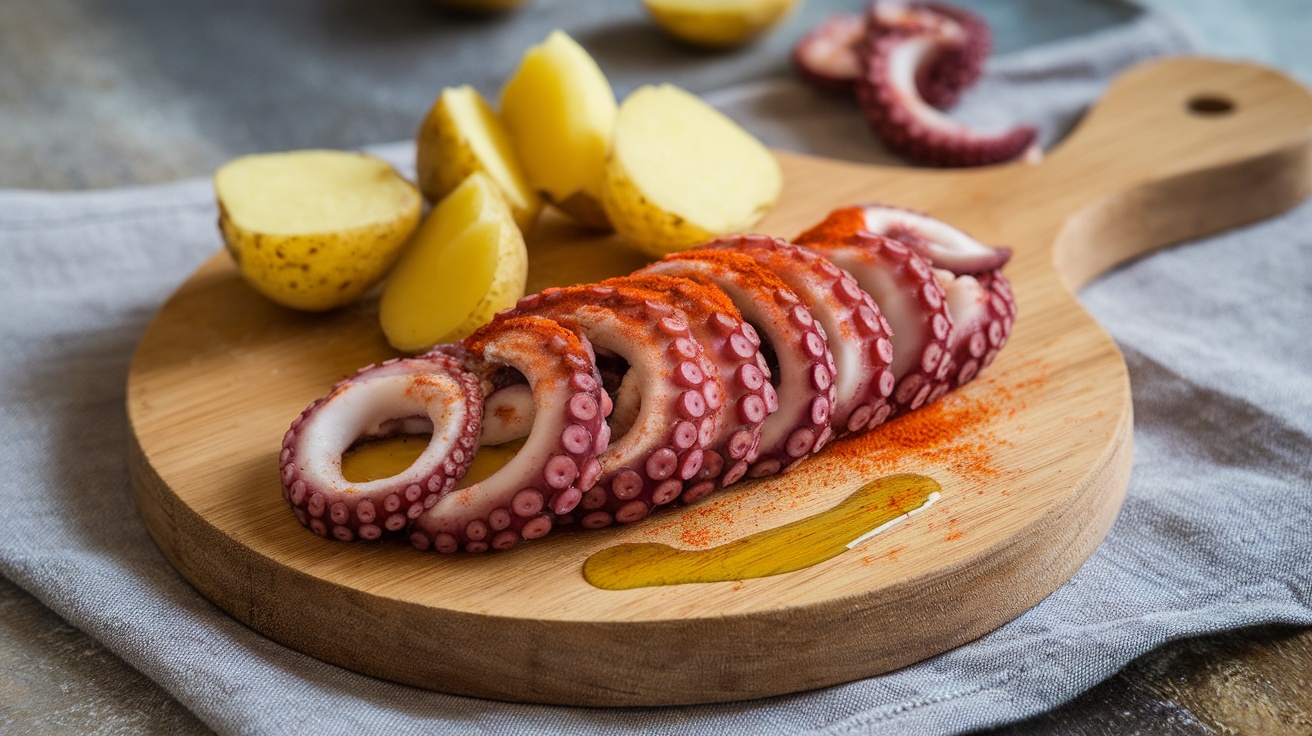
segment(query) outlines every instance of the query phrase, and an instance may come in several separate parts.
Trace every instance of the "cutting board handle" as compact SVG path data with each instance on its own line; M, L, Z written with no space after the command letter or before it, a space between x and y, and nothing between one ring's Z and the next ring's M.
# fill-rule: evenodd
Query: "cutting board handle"
M1180 56L1138 66L1117 79L1073 133L1025 181L1050 196L1067 199L1062 208L1071 213L1054 244L1054 261L1067 288L1075 289L1116 264L1158 248L1276 215L1302 202L1312 191L1312 92L1279 72L1252 64Z

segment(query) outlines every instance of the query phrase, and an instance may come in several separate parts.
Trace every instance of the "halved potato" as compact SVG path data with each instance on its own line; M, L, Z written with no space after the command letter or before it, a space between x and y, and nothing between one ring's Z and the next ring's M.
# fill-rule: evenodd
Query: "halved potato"
M521 230L528 233L542 208L542 199L528 184L505 127L480 94L469 85L443 90L422 124L417 137L417 171L419 187L428 200L435 203L443 199L475 171L483 172L499 186Z
M422 203L418 190L387 163L370 155L339 151L311 150L246 156L225 164L213 176L220 214L219 225L225 244L248 283L270 299L292 308L313 311L328 310L355 300L384 276L419 221Z
M620 106L610 158L607 165L603 205L617 232L650 255L658 257L693 246L715 236L744 230L757 223L779 198L783 180L778 161L763 144L724 115L690 93L669 85L642 87L631 94Z
M527 251L523 237L497 186L484 173L474 172L430 212L414 235L386 282L380 305L380 324L389 343L399 350L416 353L441 343L459 340L490 320L495 313L513 305L524 293L527 274Z
M610 84L593 58L569 36L557 29L543 43L530 48L502 92L501 115L530 185L554 205L587 226L610 229L609 223L600 204L604 177L604 168L618 107Z
M781 21L796 4L796 0L644 0L644 5L658 25L675 37L692 44L712 48L727 48L741 45L756 39Z

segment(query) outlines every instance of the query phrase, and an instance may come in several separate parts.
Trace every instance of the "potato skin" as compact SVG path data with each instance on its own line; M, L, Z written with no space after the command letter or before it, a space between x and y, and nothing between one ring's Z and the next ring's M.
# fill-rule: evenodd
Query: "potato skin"
M630 177L617 157L612 155L607 163L606 180L602 203L609 218L617 233L645 254L655 258L660 258L671 253L685 250L714 237L714 234L689 222L681 216L666 211L652 203Z
M297 235L270 235L244 229L235 224L220 204L219 227L226 246L246 281L261 294L282 305L303 311L324 311L345 305L357 299L382 278L398 256L403 245L418 223L421 211L421 200L416 190L400 216L391 221L342 231Z
M445 99L441 95L423 121L417 135L416 171L419 188L425 198L432 203L440 202L475 171L490 173L478 156L471 142L465 138ZM513 160L513 146L504 130L488 130L487 134L513 171L511 176L519 179L522 191L514 192L504 189L510 184L500 182L517 224L524 233L530 232L540 213L543 204L539 195L527 187L517 161ZM489 109L483 109L483 113L494 128L500 127L501 123ZM486 103L479 95L475 104L482 108L486 108Z

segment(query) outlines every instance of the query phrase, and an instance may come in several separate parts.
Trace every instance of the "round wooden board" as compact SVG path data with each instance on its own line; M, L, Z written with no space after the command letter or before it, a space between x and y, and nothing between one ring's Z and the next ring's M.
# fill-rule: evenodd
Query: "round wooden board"
M281 436L301 409L358 366L389 357L370 302L325 315L298 314L274 306L247 288L222 252L191 277L164 306L141 340L128 380L128 409L135 440L129 457L140 512L164 554L198 590L236 618L279 642L342 667L425 688L504 700L585 705L648 705L727 701L790 692L859 679L909 664L976 638L1019 615L1069 578L1103 539L1119 508L1131 466L1131 406L1126 368L1114 344L1067 291L1118 262L1169 243L1274 214L1300 201L1311 188L1312 98L1293 83L1264 68L1181 58L1138 68L1121 79L1076 133L1043 163L953 172L882 169L780 154L788 184L782 201L760 230L792 236L838 206L875 200L924 210L1017 252L1009 267L1021 312L1010 344L984 375L931 410L960 424L950 444L962 452L881 452L878 434L840 444L782 478L739 484L689 507L664 511L638 524L595 532L557 534L498 554L446 556L416 551L404 543L344 544L321 539L299 525L280 495L277 462ZM939 503L834 559L790 574L742 581L609 591L589 586L580 571L590 553L622 542L657 541L685 548L718 544L820 512L868 481L895 472L921 472L943 485ZM630 272L643 261L612 241L585 236L550 218L533 233L530 290ZM1235 109L1224 115L1191 112L1189 101L1203 94L1229 99Z

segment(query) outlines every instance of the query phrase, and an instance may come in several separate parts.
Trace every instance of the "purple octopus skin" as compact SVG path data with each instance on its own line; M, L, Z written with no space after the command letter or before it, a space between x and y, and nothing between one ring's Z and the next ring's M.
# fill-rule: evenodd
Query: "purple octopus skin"
M861 288L871 295L892 327L893 360L890 367L896 383L888 402L893 416L919 408L943 393L937 387L947 384L947 374L951 369L948 342L953 325L944 290L927 261L900 242L863 231L839 240L819 238L801 241L801 245L811 248L852 274Z
M723 406L724 390L718 374L705 359L703 346L690 333L688 317L673 306L651 300L645 292L620 285L593 285L550 289L521 299L517 305L495 317L494 322L528 313L546 317L584 335L599 349L607 350L626 360L641 392L640 409L631 429L598 448L601 471L596 486L606 495L601 505L580 510L579 524L592 529L616 522L631 523L647 516L653 508L677 498L700 469L701 458ZM574 517L561 517L560 523L573 523Z
M724 407L702 454L701 467L679 499L682 503L692 503L720 488L733 483L745 475L751 463L757 459L763 424L770 414L767 392L773 392L769 368L759 350L760 339L753 327L742 319L741 313L725 293L717 287L683 278L639 272L612 281L648 291L653 300L667 300L688 315L693 337L702 343L713 370L718 371L725 390Z
M526 378L534 399L534 419L523 448L504 466L483 480L443 496L414 521L409 541L419 550L482 552L513 547L522 539L536 539L548 533L559 516L572 512L602 472L597 456L609 439L602 407L602 390L592 354L584 339L553 321L539 317L525 316L500 320L475 332L464 341L484 377L502 366L514 367Z
M936 272L945 289L948 306L954 322L948 344L952 366L947 375L948 383L940 394L952 390L973 380L981 370L991 364L1010 336L1017 313L1017 305L1009 281L999 269L984 274L955 276L943 271Z
M366 368L337 384L327 395L311 404L294 420L283 441L279 464L283 491L299 521L320 536L330 536L340 541L375 540L390 532L397 533L456 486L474 457L482 416L482 395L477 377L466 366L462 347L449 345L443 350L413 358L392 360ZM432 431L432 439L419 458L406 470L391 477L357 484L342 477L341 456L358 440Z
M940 167L979 166L1012 160L1026 154L1037 155L1037 129L1024 124L998 133L982 133L955 121L941 113L933 104L956 100L951 87L979 72L955 67L974 58L961 23L917 5L887 5L881 2L869 13L870 24L862 46L863 71L856 84L857 98L871 128L889 149L917 162ZM922 85L930 92L927 100Z
M926 401L934 401L944 393L970 381L991 362L1010 335L1017 311L1015 298L1001 268L1011 258L1012 250L985 245L963 231L927 215L891 206L870 204L836 209L821 222L797 237L798 243L811 244L838 241L862 231L885 236L907 245L933 267L935 277L944 290L952 326L947 347L951 359L946 382L935 385Z
M820 91L837 96L851 96L854 92L857 79L861 76L862 68L859 50L866 32L866 19L859 15L840 13L830 17L798 41L793 48L791 56L793 67L802 79Z
M771 413L763 425L758 460L750 466L747 475L755 479L787 471L825 446L834 437L831 422L836 393L834 361L823 329L801 297L780 278L748 254L734 251L732 246L756 241L773 242L767 236L731 236L711 241L707 246L671 255L643 270L648 273L681 276L720 287L730 298L777 357L777 390L766 393Z
M834 379L836 394L831 423L837 436L868 430L874 418L888 415L887 400L894 387L894 377L889 367L893 356L890 327L879 307L850 274L815 252L778 239L741 239L731 245L721 245L716 247L732 247L757 259L760 264L773 271L807 303L814 317L823 327L836 368Z
M978 15L966 9L940 3L916 2L877 2L870 6L866 16L867 36L921 30L942 35L945 40L919 70L916 76L916 87L925 103L945 111L955 105L961 94L978 80L992 48L992 34L986 22Z
M863 231L895 239L911 248L934 267L947 270L955 274L979 274L998 270L1010 259L1012 252L1009 248L995 247L984 244L957 228L924 214L901 208L876 204L867 204L833 210L825 219L797 238L798 242L819 238L837 239Z

